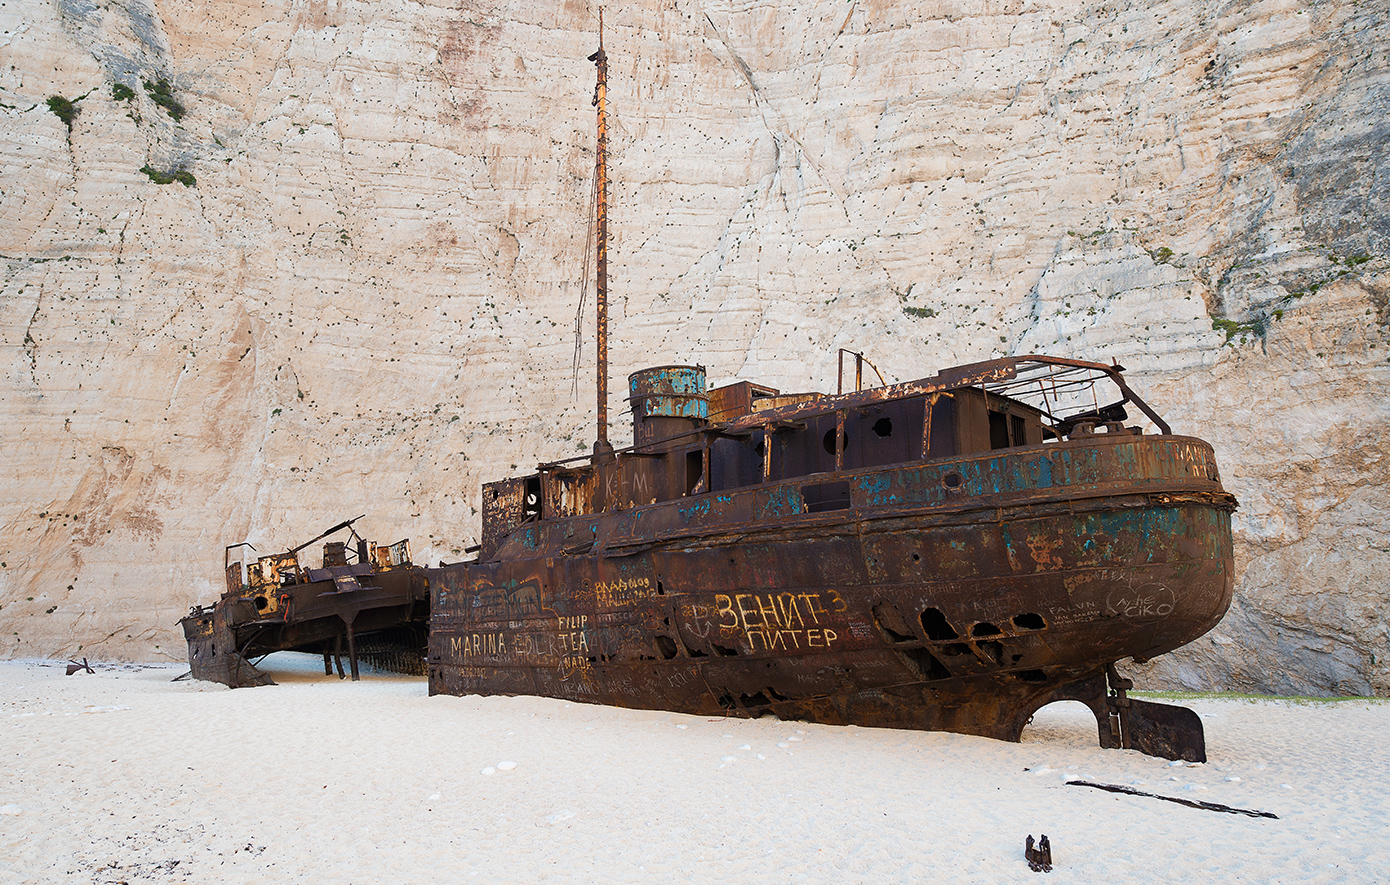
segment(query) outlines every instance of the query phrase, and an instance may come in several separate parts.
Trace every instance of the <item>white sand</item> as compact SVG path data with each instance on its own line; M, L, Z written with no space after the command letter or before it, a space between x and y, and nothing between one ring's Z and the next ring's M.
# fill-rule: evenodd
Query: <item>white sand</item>
M98 667L98 674L65 677L60 663L0 663L0 883L191 883L726 882L1390 882L1390 702L1309 703L1204 699L1189 702L1205 720L1210 763L1190 766L1095 746L1093 719L1077 704L1042 711L1020 745L954 735L638 712L534 698L427 697L424 680L368 673L359 684L323 677L318 658L278 654L268 664L280 686L232 691L211 683L170 682L184 667ZM1075 777L1275 813L1280 820L1258 819L1064 785ZM1022 858L1026 836L1050 835L1056 870L1032 873Z

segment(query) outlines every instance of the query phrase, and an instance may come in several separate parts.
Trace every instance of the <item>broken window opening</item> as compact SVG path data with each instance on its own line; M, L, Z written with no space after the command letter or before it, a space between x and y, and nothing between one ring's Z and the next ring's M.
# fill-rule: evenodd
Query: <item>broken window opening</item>
M704 471L704 454L703 449L696 449L687 452L685 458L685 470L684 495L688 496L697 494L703 489Z
M525 487L523 501L523 520L539 519L541 512L541 484L539 475L525 478Z
M849 483L844 481L805 485L801 489L805 512L811 513L847 509L851 506Z
M988 414L989 424L990 449L1001 449L1010 447L1009 433L1006 415L1001 412L989 410Z

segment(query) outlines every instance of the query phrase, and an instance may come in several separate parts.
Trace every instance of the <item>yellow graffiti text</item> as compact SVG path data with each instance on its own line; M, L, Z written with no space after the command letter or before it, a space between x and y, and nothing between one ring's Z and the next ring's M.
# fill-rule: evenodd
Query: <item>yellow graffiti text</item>
M822 602L822 595L818 593L782 594L715 594L715 620L721 629L742 631L754 651L792 651L804 649L827 649L841 636L822 624L822 617L831 613ZM831 600L834 611L844 611L843 602L836 593Z
M746 630L746 634L753 651L772 651L776 650L791 651L802 649L828 649L835 640L839 638L836 632L827 628L789 629L761 629L754 628Z
M481 633L476 633L450 637L450 643L451 651L454 657L462 657L483 655L500 656L508 654L505 634L499 632Z
M820 616L828 613L821 601L821 593L783 594L716 594L715 599L719 626L724 628L759 629L803 628L820 625Z
M595 582L592 586L597 607L614 607L626 605L649 598L652 594L652 583L648 577Z

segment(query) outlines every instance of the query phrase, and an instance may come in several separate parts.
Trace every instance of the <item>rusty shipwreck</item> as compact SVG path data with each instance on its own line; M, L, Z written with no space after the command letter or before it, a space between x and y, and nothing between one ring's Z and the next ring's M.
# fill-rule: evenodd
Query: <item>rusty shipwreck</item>
M666 366L635 372L629 379L634 445L614 450L607 437L605 58L600 37L598 64L598 439L590 456L542 465L536 473L484 484L482 540L475 560L427 570L430 599L428 676L430 693L539 695L635 708L949 731L1017 741L1030 715L1049 702L1077 699L1095 712L1101 745L1195 760L1205 758L1201 721L1187 709L1133 699L1115 664L1162 655L1202 635L1222 619L1232 595L1231 496L1223 490L1210 444L1173 432L1128 386L1120 366L1044 356L1018 356L951 368L911 382L795 396L749 381L709 389L701 366Z
M293 650L323 654L325 674L331 674L334 663L343 677L342 653L348 653L352 678L358 679L360 657L384 668L406 672L423 672L429 609L425 570L411 562L409 540L380 546L360 536L352 526L361 517L339 523L304 544L251 561L233 560L233 553L250 544L233 544L224 552L225 591L213 605L197 605L180 621L189 649L190 676L197 679L223 683L233 688L273 684L271 677L256 667L252 660L277 651ZM320 568L302 562L301 553L318 541L347 530L349 541L325 541Z

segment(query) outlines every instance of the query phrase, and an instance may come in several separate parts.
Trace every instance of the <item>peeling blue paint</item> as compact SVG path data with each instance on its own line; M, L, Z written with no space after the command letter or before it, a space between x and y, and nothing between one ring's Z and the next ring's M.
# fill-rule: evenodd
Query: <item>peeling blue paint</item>
M753 514L755 519L767 519L775 517L794 515L804 512L804 502L799 487L794 484L788 483L756 491L753 501Z
M708 515L711 510L711 502L709 498L695 499L691 503L679 505L678 512L681 520L687 522Z

